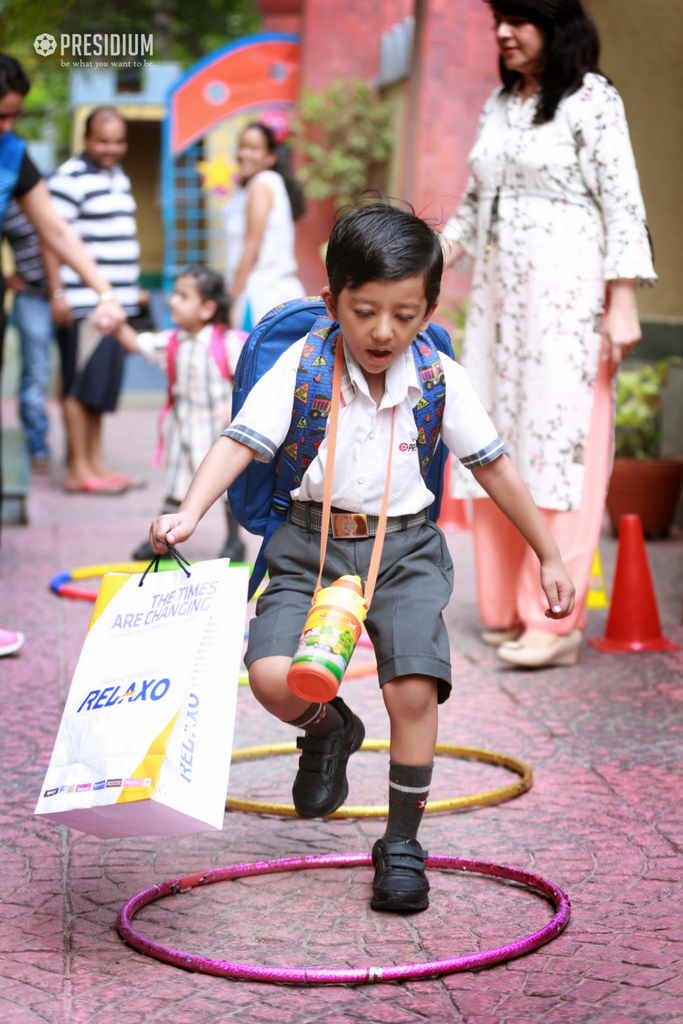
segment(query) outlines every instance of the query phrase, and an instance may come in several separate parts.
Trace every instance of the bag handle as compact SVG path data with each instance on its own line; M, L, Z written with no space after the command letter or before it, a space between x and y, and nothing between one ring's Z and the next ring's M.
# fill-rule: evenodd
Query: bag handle
M337 342L328 435L328 454L325 474L323 499L319 573L313 596L312 603L322 588L321 581L324 568L331 511L335 455L344 358L343 353L343 339L340 332ZM387 515L389 499L396 406L392 410L389 462L383 498L364 593L364 600L368 610L374 594L386 530Z
M192 563L186 560L174 546L167 544L167 551L166 555L163 554L154 556L145 570L137 586L142 587L146 578L151 569L155 573L159 571L159 565L161 560L171 557L175 560L179 567L185 574L187 578L191 578L191 574L186 567Z

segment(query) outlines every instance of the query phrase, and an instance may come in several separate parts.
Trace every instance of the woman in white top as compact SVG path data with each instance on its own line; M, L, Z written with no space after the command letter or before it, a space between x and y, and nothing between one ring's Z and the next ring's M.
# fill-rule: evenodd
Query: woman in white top
M270 309L288 300L305 296L305 292L297 276L297 266L294 251L294 222L304 211L303 191L288 170L284 156L278 152L274 134L268 126L253 122L246 127L241 136L237 155L241 174L241 183L225 210L226 279L233 304L232 323L235 328L249 331Z
M481 617L488 629L482 639L496 646L501 659L522 666L575 663L585 621L585 596L599 532L611 462L612 425L611 376L641 338L636 303L636 285L655 281L642 197L621 100L614 86L598 71L599 39L579 0L487 0L493 9L503 85L486 102L469 162L471 175L462 204L443 232L448 262L464 270L475 264L462 362L555 538L577 589L576 612L560 622L545 620L530 554L484 494L456 483L456 493L474 496L474 530Z

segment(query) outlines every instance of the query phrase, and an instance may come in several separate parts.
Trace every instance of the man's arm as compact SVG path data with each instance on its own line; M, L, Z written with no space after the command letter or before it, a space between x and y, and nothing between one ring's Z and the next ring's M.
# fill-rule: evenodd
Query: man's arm
M163 554L167 549L168 544L176 544L187 540L193 533L201 519L215 502L247 467L254 457L254 450L231 438L220 436L203 460L178 511L172 514L163 515L153 520L150 529L150 544L155 554Z
M566 570L556 543L549 532L538 509L521 477L505 454L488 464L472 470L474 477L501 510L519 531L535 552L541 565L541 583L549 602L549 609L544 613L548 618L559 619L569 615L574 605L575 588Z
M17 200L23 211L35 227L44 243L51 248L62 261L72 267L79 275L84 283L95 290L101 296L106 296L97 304L95 318L99 330L111 331L125 320L125 314L115 299L111 285L102 277L96 264L88 254L83 243L73 230L57 213L52 205L47 187L42 179L35 186Z

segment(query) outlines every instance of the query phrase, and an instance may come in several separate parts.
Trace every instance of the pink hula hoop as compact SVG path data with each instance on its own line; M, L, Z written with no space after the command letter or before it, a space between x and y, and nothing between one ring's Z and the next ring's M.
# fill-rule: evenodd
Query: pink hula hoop
M278 968L214 960L172 949L146 939L132 928L132 918L144 906L161 898L186 892L196 886L251 876L314 868L371 866L371 854L333 855L289 858L213 869L156 885L136 895L121 908L117 924L123 941L142 953L169 964L202 973L243 980L304 985L319 984L359 984L424 978L488 967L527 953L551 941L561 933L569 921L571 904L565 894L551 882L518 868L501 866L487 862L446 856L429 856L427 867L475 873L515 881L543 895L554 905L556 912L551 922L539 931L514 942L482 952L435 961L375 967L325 969Z

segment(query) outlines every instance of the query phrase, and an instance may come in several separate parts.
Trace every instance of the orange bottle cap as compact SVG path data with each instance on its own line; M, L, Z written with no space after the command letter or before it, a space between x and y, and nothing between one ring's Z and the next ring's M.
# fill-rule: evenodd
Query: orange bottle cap
M350 590L362 597L363 596L363 592L361 584L361 580L359 576L346 575L336 580L331 586Z

